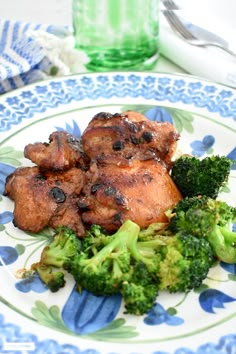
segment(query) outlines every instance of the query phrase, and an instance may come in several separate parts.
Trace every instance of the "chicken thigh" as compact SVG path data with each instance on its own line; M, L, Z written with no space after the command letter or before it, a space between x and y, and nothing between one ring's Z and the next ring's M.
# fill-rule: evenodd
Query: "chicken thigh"
M156 158L166 163L167 167L171 165L171 160L176 149L177 142L179 135L173 125L168 122L156 122L148 120L144 115L129 110L128 112L111 114L106 112L101 112L94 116L85 130L81 138L84 152L90 160L95 159L102 162L107 159L107 157L111 155L128 159L133 158L141 160Z
M145 160L141 161L136 159L129 160L121 159L119 161L113 160L108 163L102 164L93 163L88 173L88 181L84 186L82 193L79 199L79 205L81 209L81 216L85 224L99 224L109 231L115 231L125 220L129 219L137 223L142 229L154 222L167 222L167 218L165 214L166 210L173 207L182 197L180 193L170 177L165 165L155 160Z
M29 159L38 166L42 169L47 170L63 170L71 168L80 164L84 162L80 139L78 139L72 135L64 131L56 131L49 135L49 143L45 143L39 142L31 144L26 145L24 151L25 157Z
M36 166L34 167L24 167L16 169L7 179L4 194L15 201L13 214L14 216L13 224L25 231L36 233L43 229L44 227L49 226L55 227L64 225L72 228L81 237L84 233L84 227L81 220L77 203L77 199L83 186L85 180L85 176L83 171L77 168L73 168L63 172L55 172L49 171L43 172Z

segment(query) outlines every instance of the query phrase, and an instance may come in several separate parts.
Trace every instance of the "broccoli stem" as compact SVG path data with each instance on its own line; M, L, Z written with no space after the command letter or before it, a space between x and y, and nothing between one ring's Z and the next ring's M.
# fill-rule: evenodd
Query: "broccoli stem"
M222 226L217 226L214 231L208 236L208 240L212 247L217 257L222 261L226 263L234 264L236 260L236 233L227 229L226 227Z
M114 250L121 248L126 246L130 250L135 247L133 245L137 243L138 235L139 235L140 227L135 223L130 220L126 220L118 230L116 233L111 236L113 240L104 247L90 259L86 259L81 262L85 265L86 265L86 263L90 265L93 264L95 268L96 267L107 259L107 255L109 254L111 255Z
M113 272L114 278L118 278L117 279L121 278L123 274L121 270L121 268L119 263L115 258L113 261Z
M43 251L41 261L43 264L53 266L58 268L62 268L64 263L65 257L64 251L59 245L55 247L51 249L52 248L46 247Z
M228 230L224 227L216 226L214 230L209 234L207 238L217 258L222 261L226 263L235 263L236 257L236 247L235 240L236 242L236 237L235 233Z
M138 240L140 229L138 225L130 220L126 220L116 233L111 236L111 242L107 244L98 252L92 256L92 258L82 260L81 263L84 266L88 265L88 266L93 268L94 270L107 259L108 255L115 261L113 265L113 270L117 275L122 271L118 268L122 268L118 261L119 250L125 249L129 250L131 256L135 261L140 261L149 266L153 267L153 257L157 249L166 244L167 237L163 236L163 241L160 236L158 239L148 241L140 242Z
M35 263L32 265L32 269L36 270L38 272L39 276L43 282L47 285L52 292L56 292L65 285L64 274L63 272L59 271L53 272L53 270L51 266L43 265L45 264L41 265L40 263Z
M230 230L223 226L219 226L219 228L227 243L228 243L234 247L236 247L236 234L235 232Z
M151 258L155 255L156 251L157 250L166 245L170 237L169 237L158 235L158 238L152 239L154 240L143 241L139 241L137 245L137 251L133 250L137 260L143 260L145 263L145 261L144 257Z
M53 241L49 245L44 248L42 253L41 255L41 259L40 263L46 265L53 266L58 268L62 268L65 258L65 247L67 242L69 238L68 236L66 237L60 233L59 233L54 236L54 237Z

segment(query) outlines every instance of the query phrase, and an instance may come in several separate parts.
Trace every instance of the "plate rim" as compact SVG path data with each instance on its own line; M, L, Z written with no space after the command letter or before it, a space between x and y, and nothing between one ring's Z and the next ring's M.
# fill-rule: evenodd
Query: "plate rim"
M0 104L2 96L7 97L14 95L14 96L18 94L18 93L27 89L30 90L31 87L35 87L37 85L47 85L52 81L63 81L66 79L81 77L86 76L90 76L94 77L100 75L118 75L118 74L126 76L132 74L140 75L142 76L149 75L153 75L159 77L165 75L176 78L183 78L181 77L187 78L190 80L195 80L206 83L210 83L211 85L215 86L220 89L226 89L233 92L233 93L236 99L236 89L220 84L215 83L209 80L202 79L198 77L186 74L166 73L160 72L162 73L144 72L130 71L132 72L112 72L90 73L83 73L70 75L62 78L55 78L46 80L31 84L7 93L3 94L0 98ZM4 134L8 132L3 132ZM10 133L11 129L9 129Z

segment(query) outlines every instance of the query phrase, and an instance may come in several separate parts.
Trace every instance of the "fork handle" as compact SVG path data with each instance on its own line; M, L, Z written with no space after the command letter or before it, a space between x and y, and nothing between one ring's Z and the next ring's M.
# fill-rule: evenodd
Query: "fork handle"
M215 42L209 43L199 43L201 42L197 43L199 44L193 43L193 45L197 45L203 47L209 46L216 47L220 48L221 49L229 54L234 57L236 57L236 53L228 48L223 46L220 44Z

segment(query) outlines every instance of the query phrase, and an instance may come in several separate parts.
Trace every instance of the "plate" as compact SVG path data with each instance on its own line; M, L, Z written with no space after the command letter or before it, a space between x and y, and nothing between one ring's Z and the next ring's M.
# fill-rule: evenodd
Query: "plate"
M44 230L37 235L23 232L14 227L12 223L13 202L0 194L0 277L1 281L0 294L0 352L35 353L131 354L208 353L229 353L234 351L236 346L235 323L236 319L235 300L236 264L229 265L221 263L211 269L201 288L186 294L180 293L176 294L160 293L151 311L143 316L125 315L120 296L104 297L96 297L86 292L80 294L76 292L72 278L68 274L66 286L55 294L50 293L42 284L36 275L26 280L18 278L20 268L27 268L38 259L41 250L50 239L51 233L49 229ZM2 195L6 176L17 167L31 164L23 155L23 149L26 144L38 141L48 141L49 134L56 129L66 130L79 136L95 113L105 111L113 113L131 109L145 113L152 120L173 122L180 134L179 149L183 152L203 157L213 154L226 155L236 161L236 92L232 89L193 77L185 75L131 72L127 73L117 72L115 73L82 74L41 82L3 95L0 100L0 187ZM222 192L221 198L235 206L236 188L236 166L234 165L231 172L229 182Z

